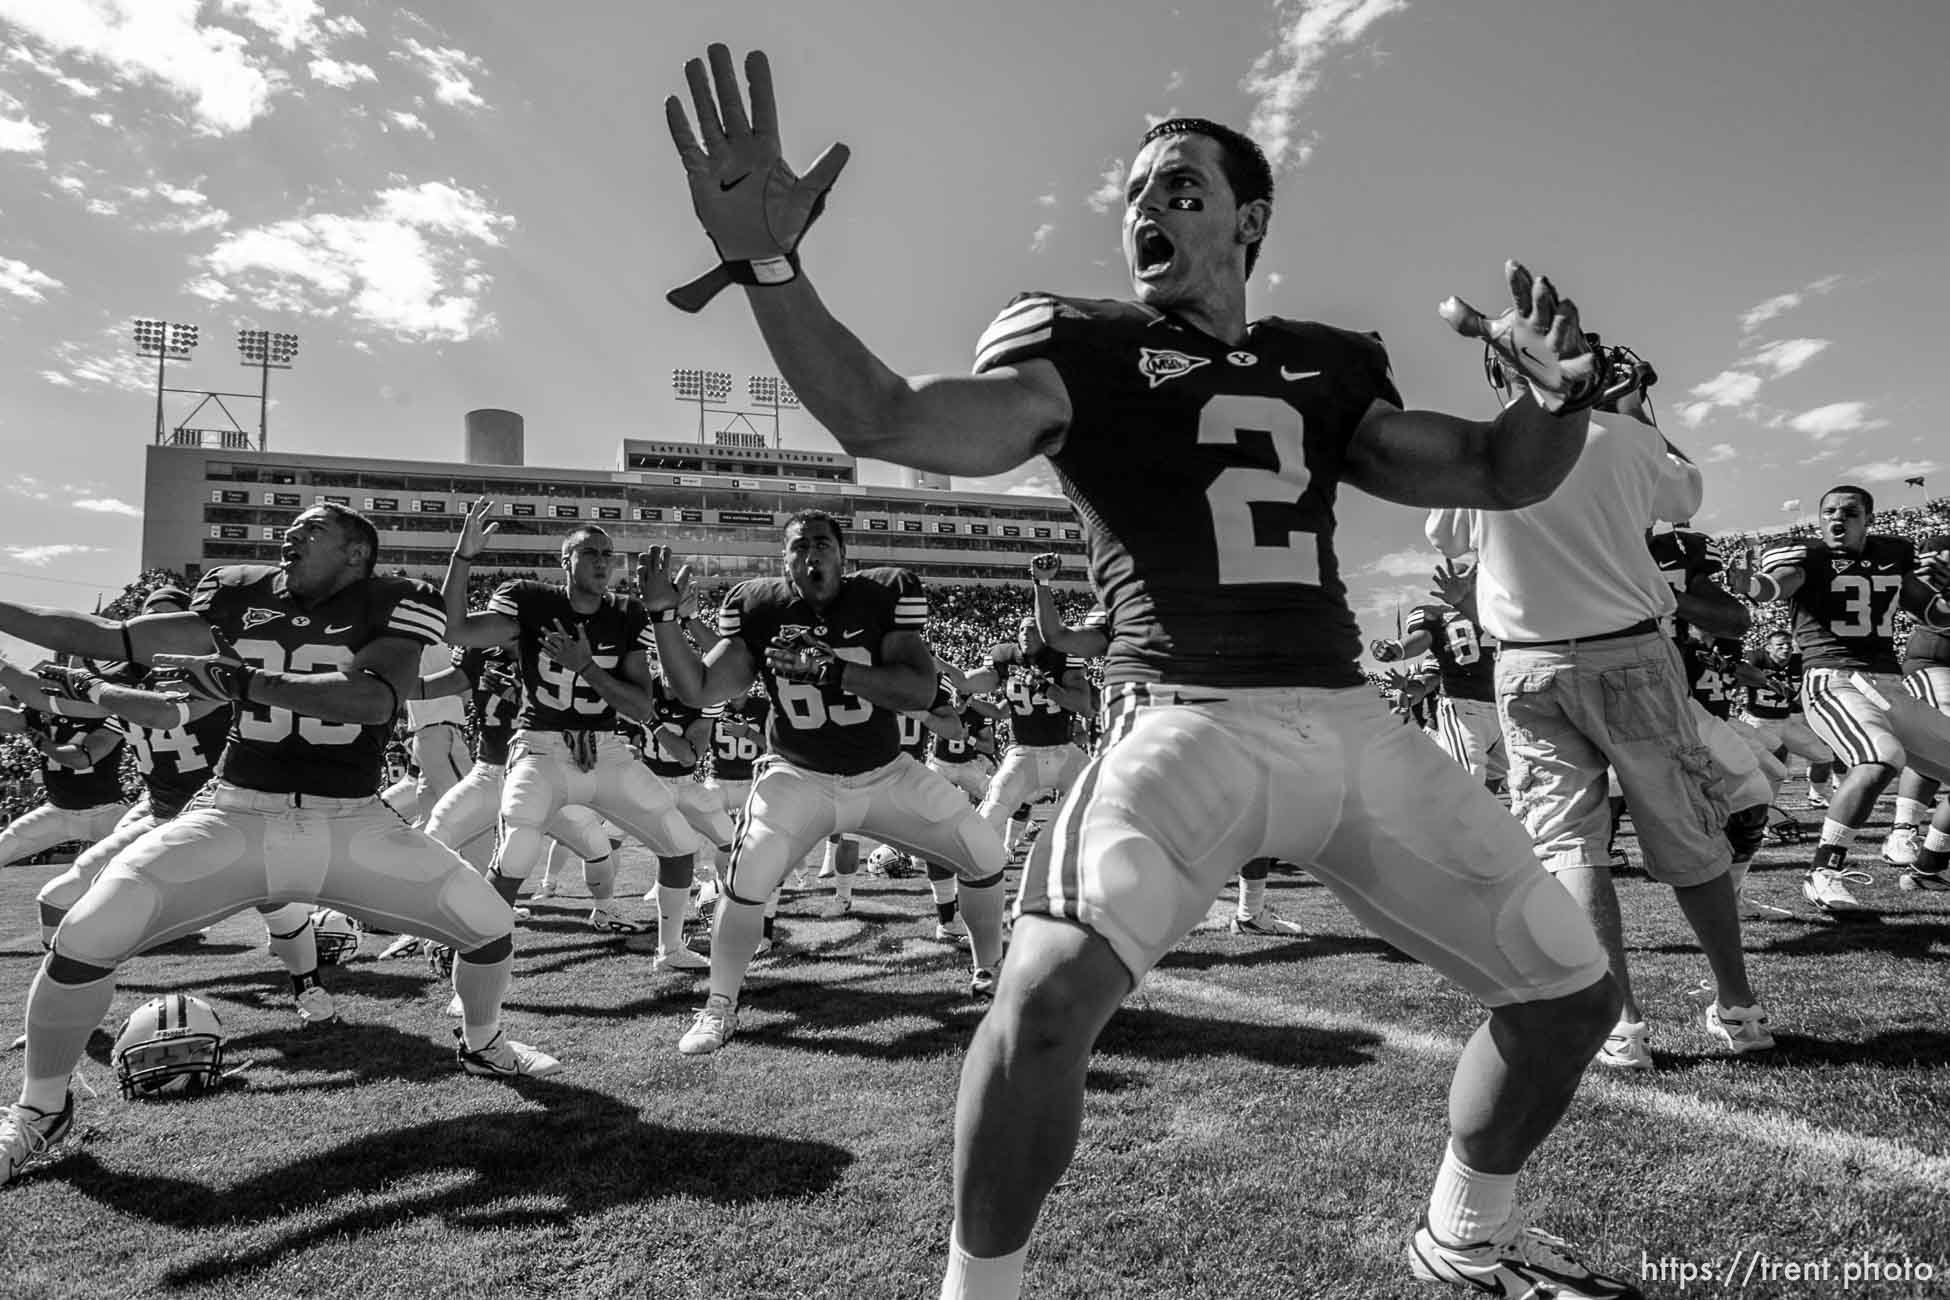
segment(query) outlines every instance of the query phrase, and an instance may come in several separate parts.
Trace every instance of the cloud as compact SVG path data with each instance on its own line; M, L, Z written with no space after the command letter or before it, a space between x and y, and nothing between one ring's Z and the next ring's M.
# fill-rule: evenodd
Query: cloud
M6 489L10 494L34 500L50 500L50 494L42 480L33 475L24 473L16 475L13 481L5 485Z
M1040 206L1049 207L1055 207L1058 203L1058 197L1056 193L1050 192L1038 196L1036 201Z
M357 19L350 16L337 16L324 19L320 25L328 35L339 38L344 38L357 35L365 35L367 30Z
M1744 363L1764 367L1772 371L1772 377L1779 378L1798 370L1831 345L1831 340L1814 338L1795 338L1768 344L1751 355Z
M22 103L4 91L0 91L0 152L41 153L45 146L46 128L31 119Z
M71 388L88 385L138 392L153 392L156 381L156 366L152 360L135 356L129 349L126 335L121 328L107 329L93 345L67 341L56 345L52 351L55 365L39 372L44 380L59 387Z
M72 502L73 508L96 513L115 514L139 518L143 513L140 507L113 497L79 498Z
M1384 554L1364 569L1363 573L1376 573L1394 577L1410 577L1425 578L1439 566L1444 557L1432 550L1412 548Z
M44 567L52 561L70 555L102 551L108 548L76 544L45 544L30 546L5 546L5 553L15 561L35 567Z
M79 98L90 99L100 96L100 88L64 73L53 60L26 46L13 46L6 49L5 56L8 61L26 65Z
M314 80L339 89L345 89L359 82L376 82L377 76L373 69L366 64L342 62L327 58L317 58L308 63L308 72Z
M1122 158L1114 158L1101 175L1099 186L1087 196L1085 202L1093 212L1101 214L1124 204L1126 181L1126 165Z
M1793 416L1788 422L1789 427L1819 440L1840 434L1871 430L1887 426L1885 420L1864 418L1868 404L1858 401L1830 403Z
M0 292L31 302L45 302L45 291L59 290L64 287L62 281L40 271L19 260L0 256Z
M124 81L153 82L190 105L198 129L217 136L244 130L268 111L272 97L286 85L284 75L267 60L248 51L249 38L227 27L201 25L198 0L62 0L0 0L0 15L54 49L105 65ZM223 0L224 10L280 37L316 8L315 0Z
M461 108L483 108L486 102L475 92L468 72L479 73L485 69L482 61L456 48L446 47L430 47L410 37L404 41L406 53L393 56L402 61L417 61L433 82L435 97L442 103Z
M241 18L271 35L278 45L288 52L303 46L309 46L320 39L315 25L321 13L318 0L220 0L220 8L224 13Z
M493 325L491 317L481 312L480 301L491 282L474 255L474 246L498 247L515 220L494 210L478 193L439 181L381 191L364 211L351 215L315 214L229 234L203 259L206 271L268 310L332 316L342 312L403 339L466 340Z
M1182 88L1185 82L1185 75L1182 69L1173 69L1170 73L1164 89L1164 94L1171 94Z
M1942 462L1928 460L1892 461L1884 460L1858 465L1847 471L1850 476L1865 481L1886 481L1937 474L1945 468Z
M1815 280L1800 289L1776 295L1756 305L1741 315L1740 319L1743 332L1751 333L1760 325L1799 306L1809 294L1824 294L1830 292L1841 283L1842 276L1830 275Z
M414 113L403 111L389 111L387 117L402 129L431 136L432 132L423 119Z
M1302 105L1320 85L1323 66L1330 56L1356 48L1372 26L1383 18L1408 8L1405 0L1290 0L1281 6L1286 20L1275 46L1258 56L1240 86L1255 100L1247 132L1260 143L1275 170L1306 165L1316 137L1300 133L1298 114Z
M1701 463L1706 464L1722 463L1737 459L1739 454L1735 447L1727 443L1717 443L1712 446L1699 459Z
M220 303L234 300L236 296L228 287L214 277L204 276L186 283L183 289L188 293L213 303Z
M1057 228L1056 224L1047 222L1038 226L1032 235L1030 249L1031 253L1041 253L1047 245L1049 237Z
M1744 371L1727 370L1692 388L1689 393L1699 400L1679 406L1679 413L1684 422L1695 427L1715 408L1741 409L1750 406L1763 382L1759 376Z

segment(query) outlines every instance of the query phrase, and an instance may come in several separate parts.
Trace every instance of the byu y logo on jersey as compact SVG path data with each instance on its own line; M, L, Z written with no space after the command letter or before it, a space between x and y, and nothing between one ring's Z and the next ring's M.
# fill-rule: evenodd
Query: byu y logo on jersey
M1210 358L1194 356L1166 349L1140 348L1139 372L1147 378L1150 387L1154 388L1167 381L1181 377L1200 367L1209 364Z

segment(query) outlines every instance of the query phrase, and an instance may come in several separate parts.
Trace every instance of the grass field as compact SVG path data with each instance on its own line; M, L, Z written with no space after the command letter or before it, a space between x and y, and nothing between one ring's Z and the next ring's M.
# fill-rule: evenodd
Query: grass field
M118 1096L100 1036L82 1070L95 1089L64 1156L0 1191L0 1296L276 1296L922 1297L934 1295L947 1236L952 1106L962 1051L982 1009L965 996L964 961L933 943L925 882L863 880L854 917L823 923L789 901L784 922L801 954L756 970L738 1038L716 1058L680 1058L674 1043L702 998L695 980L662 974L579 925L582 900L551 900L520 933L509 1025L568 1064L555 1078L517 1086L463 1077L454 1066L442 991L419 962L358 960L329 974L342 1022L301 1031L254 915L226 921L204 941L126 967L112 1018L160 991L195 990L219 1008L248 1085L197 1100L130 1104ZM1950 1041L1943 1015L1950 895L1901 895L1865 846L1882 920L1838 926L1800 902L1801 848L1765 849L1749 893L1791 913L1749 923L1747 947L1781 1047L1766 1059L1729 1060L1697 1025L1685 994L1705 971L1668 893L1635 875L1620 880L1639 991L1653 1021L1658 1073L1641 1079L1591 1072L1571 1114L1519 1186L1543 1223L1625 1271L1649 1270L1648 1295L1916 1297L1950 1292L1918 1267L1950 1268ZM1448 1069L1480 1014L1465 998L1360 932L1321 887L1276 874L1270 896L1309 929L1301 940L1236 939L1222 932L1223 912L1172 954L1112 1023L1093 1066L1082 1147L1031 1248L1028 1294L1039 1297L1385 1297L1444 1294L1409 1280L1401 1258L1441 1149ZM0 876L0 1023L14 1027L39 955L31 900L47 869L15 868ZM1733 1272L1681 1285L1682 1264ZM15 1054L0 1079L9 1099L21 1068ZM640 860L624 882L650 883Z

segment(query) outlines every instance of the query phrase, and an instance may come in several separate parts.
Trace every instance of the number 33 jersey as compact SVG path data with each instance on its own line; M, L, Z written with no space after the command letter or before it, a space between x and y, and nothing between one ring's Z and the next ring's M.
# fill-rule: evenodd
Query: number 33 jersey
M589 640L595 664L614 675L624 657L637 648L656 653L647 615L637 600L607 593L595 611L586 615L574 611L565 587L525 579L503 583L491 598L487 609L515 620L518 630L517 651L525 699L517 724L519 728L552 731L616 731L619 720L613 708L585 680L552 658L542 646L544 636L558 632L573 635L579 626Z
M387 635L407 638L418 650L441 640L445 617L439 594L425 582L377 575L356 581L318 603L304 605L288 591L283 571L271 566L241 565L213 568L197 585L190 608L233 643L239 655L263 671L311 674L344 667L369 643ZM249 789L340 798L366 797L376 793L391 725L331 722L268 705L239 703L217 772L218 778Z
M791 581L781 578L747 580L733 588L719 614L719 635L743 641L773 703L766 731L767 750L798 766L821 773L852 776L892 762L899 752L899 726L896 713L843 690L777 678L767 667L766 649L776 638L804 631L828 646L840 660L878 666L885 637L896 630L922 634L929 616L924 586L910 571L897 568L869 568L843 576L837 597L822 611L816 611Z
M1155 681L1216 686L1358 686L1359 628L1348 607L1333 544L1334 504L1349 441L1375 400L1401 404L1379 339L1321 325L1270 318L1254 322L1236 348L1142 304L1024 294L1003 310L979 342L974 370L981 373L1038 359L1053 363L1068 391L1073 414L1061 446L1048 456L1085 524L1092 580L1114 629L1106 666L1106 684Z

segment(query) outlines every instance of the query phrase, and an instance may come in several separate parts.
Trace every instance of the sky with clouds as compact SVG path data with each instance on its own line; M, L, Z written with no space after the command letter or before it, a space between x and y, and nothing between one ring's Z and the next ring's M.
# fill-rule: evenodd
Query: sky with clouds
M504 405L526 414L530 463L609 466L622 436L685 436L689 412L668 394L673 365L769 373L755 327L733 296L687 318L660 296L710 263L662 124L661 100L710 39L772 54L789 155L803 164L836 138L855 151L805 258L829 305L898 370L962 370L985 323L1020 288L1114 297L1127 291L1116 235L1123 173L1147 120L1182 111L1248 125L1278 166L1277 209L1250 309L1383 332L1410 404L1486 416L1494 409L1473 349L1450 335L1433 310L1451 292L1492 307L1505 256L1550 273L1597 328L1655 362L1663 427L1708 467L1707 529L1758 528L1837 479L1866 479L1890 502L1916 498L1905 476L1950 488L1950 369L1943 362L1950 180L1932 132L1950 108L1939 74L1950 9L1904 1L1733 0L1566 4L1559 0L1130 0L1113 8L1077 0L869 0L801 5L585 0L547 7L436 0L407 7L354 0L0 0L0 494L0 597L85 605L132 574L139 548L142 457L153 426L153 364L130 355L128 320L141 314L199 325L203 345L169 377L183 388L250 389L231 342L243 325L299 333L297 368L273 377L272 447L346 454L458 455L465 409ZM1430 562L1415 514L1348 492L1341 497L1343 563L1370 634L1392 631L1393 605L1422 591ZM809 418L787 416L787 445L832 446ZM997 482L1027 490L1054 486L1040 462Z

